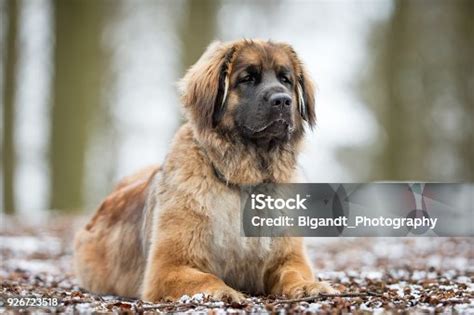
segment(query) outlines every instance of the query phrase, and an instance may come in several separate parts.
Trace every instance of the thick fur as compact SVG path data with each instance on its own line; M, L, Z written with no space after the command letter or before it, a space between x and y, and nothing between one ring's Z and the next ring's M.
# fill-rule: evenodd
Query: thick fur
M181 82L182 100L188 120L176 134L169 153L163 165L151 167L123 180L101 205L92 219L75 237L75 270L82 286L92 291L142 298L149 301L155 301L203 292L217 299L229 298L238 302L244 297L243 293L285 295L290 298L335 291L327 284L315 281L300 238L245 238L240 235L239 185L256 184L267 182L282 183L295 181L295 166L305 126L315 124L313 85L294 51L288 45L258 40L243 40L229 43L213 43L199 60L187 73ZM294 82L291 88L295 105L291 113L294 126L285 141L254 141L241 138L235 118L239 109L241 95L235 82L240 68L250 62L260 62L269 69L279 62L290 63Z

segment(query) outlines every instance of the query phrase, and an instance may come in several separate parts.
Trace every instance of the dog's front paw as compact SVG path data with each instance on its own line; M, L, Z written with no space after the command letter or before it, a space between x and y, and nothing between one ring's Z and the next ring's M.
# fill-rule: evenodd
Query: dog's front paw
M235 302L240 303L244 301L245 297L243 294L229 287L220 287L214 289L206 290L205 293L210 296L210 298L213 300L231 302Z
M331 294L335 294L340 293L336 289L332 288L329 283L325 282L302 281L300 282L293 283L284 287L281 293L287 297L291 299L296 298L300 298L308 296L313 296L317 295L321 293Z

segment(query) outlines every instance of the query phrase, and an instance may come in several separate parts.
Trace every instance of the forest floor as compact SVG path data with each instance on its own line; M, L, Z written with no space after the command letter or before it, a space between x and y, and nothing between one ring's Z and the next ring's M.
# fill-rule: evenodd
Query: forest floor
M35 226L7 217L2 224L0 235L0 252L1 256L0 277L2 284L0 295L0 313L41 313L45 312L90 313L133 313L170 312L237 313L380 313L389 312L474 314L474 258L472 238L316 238L308 239L308 252L318 277L332 283L344 295L353 295L340 297L318 297L312 300L291 302L275 296L250 297L242 304L210 301L201 294L191 297L183 296L179 302L154 304L112 296L101 296L90 293L80 288L72 272L72 240L75 229L83 223L82 219L63 217L55 217ZM9 308L7 299L18 295L57 298L59 305L55 307Z

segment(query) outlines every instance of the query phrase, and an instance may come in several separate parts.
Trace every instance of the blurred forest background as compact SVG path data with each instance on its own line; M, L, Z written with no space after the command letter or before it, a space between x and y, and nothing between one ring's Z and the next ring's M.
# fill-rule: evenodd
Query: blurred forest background
M36 215L48 209L60 209L65 211L92 210L118 178L148 164L163 161L172 136L182 122L178 96L175 83L213 39L268 38L291 43L306 63L319 88L317 98L318 127L308 137L306 149L300 158L301 169L309 182L345 182L383 180L412 180L445 182L472 181L474 177L473 121L474 113L474 0L397 1L372 0L350 1L228 1L222 0L168 1L21 0L0 0L1 91L2 185L1 201L3 212Z

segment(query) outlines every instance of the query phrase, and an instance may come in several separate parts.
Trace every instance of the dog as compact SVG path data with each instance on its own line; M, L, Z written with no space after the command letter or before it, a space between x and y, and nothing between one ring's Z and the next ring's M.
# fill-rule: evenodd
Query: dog
M290 45L264 40L239 40L231 42L216 42L211 44L199 60L187 72L180 82L181 98L187 121L177 132L162 166L152 166L122 180L102 203L92 219L76 236L74 266L81 286L91 291L139 298L154 302L166 299L178 300L181 296L203 293L217 300L243 301L244 293L254 295L275 295L296 298L335 291L328 283L315 281L301 238L281 237L245 238L240 235L240 200L239 187L264 183L287 183L297 181L296 166L305 130L314 126L316 120L315 111L314 86L302 63Z

